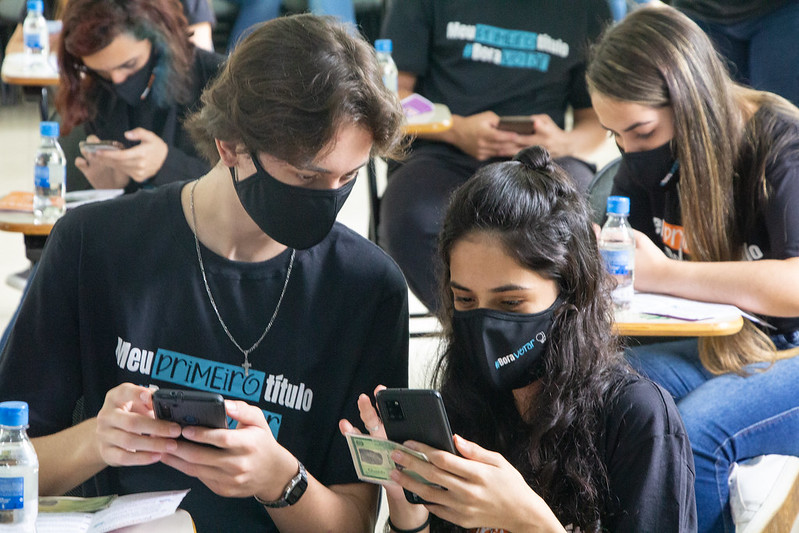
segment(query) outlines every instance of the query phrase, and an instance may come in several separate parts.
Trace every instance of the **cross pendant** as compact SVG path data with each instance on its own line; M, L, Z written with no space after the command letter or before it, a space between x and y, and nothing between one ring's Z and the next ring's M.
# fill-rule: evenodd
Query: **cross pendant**
M251 365L247 359L245 359L241 366L244 368L245 372L245 377L248 376L249 370L252 365Z

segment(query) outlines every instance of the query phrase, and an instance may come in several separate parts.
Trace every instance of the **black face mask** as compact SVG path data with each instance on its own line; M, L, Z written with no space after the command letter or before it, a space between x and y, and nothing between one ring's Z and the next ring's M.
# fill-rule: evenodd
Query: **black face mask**
M554 318L554 311L562 303L558 297L553 304L546 310L533 314L510 313L482 308L468 311L455 311L453 318L453 329L456 345L460 347L485 379L497 390L510 390L520 388L530 384L542 376L544 371L544 362L543 357Z
M676 182L675 175L679 166L671 150L671 142L651 150L625 153L620 147L622 161L618 171L622 175L629 175L632 181L641 185L648 190L660 186L664 187L671 183Z
M285 246L297 249L306 249L316 245L326 237L332 228L337 215L355 185L355 178L338 189L310 189L286 184L274 178L263 168L256 155L252 153L252 159L257 173L242 181L238 181L233 168L230 169L236 191L242 205L248 214L264 233Z
M149 94L153 79L153 73L156 60L156 54L151 52L149 61L140 69L132 74L123 82L116 84L111 84L116 95L130 106L135 107L144 100Z

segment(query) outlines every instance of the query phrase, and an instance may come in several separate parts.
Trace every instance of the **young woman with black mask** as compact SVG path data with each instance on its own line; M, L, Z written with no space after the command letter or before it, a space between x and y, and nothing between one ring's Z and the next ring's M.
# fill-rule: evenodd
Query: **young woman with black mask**
M80 123L84 125L89 141L119 141L125 149L117 151L84 151L74 162L93 188L125 188L130 192L140 188L198 177L208 171L208 164L199 154L183 125L185 118L196 108L203 89L218 70L223 58L217 54L196 48L189 41L190 34L181 3L175 0L70 0L64 12L59 59L60 85L56 100L64 136Z
M733 463L766 454L799 455L799 394L795 391L799 376L799 230L799 109L777 95L752 90L734 83L709 38L694 22L671 7L641 8L607 32L594 49L586 74L595 110L624 153L612 193L631 197L630 221L636 230L635 289L734 305L761 316L771 327L748 321L737 335L644 345L631 350L631 360L637 368L668 390L677 402L691 441L696 467L696 492L700 531L732 531L728 478Z
M406 386L408 337L407 288L399 268L374 244L335 221L337 212L371 154L397 157L403 115L399 102L383 85L373 47L341 26L310 15L279 18L256 28L234 51L220 74L203 94L201 107L188 125L214 167L199 180L171 184L70 211L55 225L0 359L0 399L21 399L30 403L31 431L40 462L39 486L42 494L59 494L93 477L100 494L117 494L173 488L192 488L180 506L191 513L198 531L252 532L371 531L376 513L377 487L358 482L336 421L357 416L356 396L386 380L394 386ZM181 427L153 416L150 386L222 393L235 430ZM82 396L86 421L73 426L73 407Z
M513 161L484 166L457 191L451 199L440 237L442 322L446 336L435 382L440 387L455 435L454 444L461 457L411 441L405 444L428 455L429 464L397 451L391 458L438 486L423 485L399 470L391 474L399 486L387 486L391 531L416 531L563 531L569 524L576 531L692 531L696 519L693 495L693 465L688 441L674 403L663 389L630 370L611 331L611 300L586 201L563 171L552 163L546 150L538 146L523 150ZM368 396L358 397L361 419L372 436L386 435ZM430 503L416 506L406 501L400 488L406 488ZM341 432L356 431L348 421L340 421Z

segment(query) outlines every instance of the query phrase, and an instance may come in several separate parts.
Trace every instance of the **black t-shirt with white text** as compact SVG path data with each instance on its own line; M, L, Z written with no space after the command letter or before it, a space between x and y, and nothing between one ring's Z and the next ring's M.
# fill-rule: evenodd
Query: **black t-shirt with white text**
M454 2L447 0L404 0L391 3L381 35L394 41L392 55L399 70L417 75L416 91L434 102L446 104L453 113L464 116L490 110L500 115L522 115L546 113L562 128L567 104L579 109L591 106L584 78L586 51L611 19L606 0L579 0L564 6L563 2L494 0L490 2L471 0Z
M338 419L359 420L356 397L363 392L370 393L379 384L395 387L407 387L408 316L407 288L399 268L380 248L338 223L319 245L297 252L284 298L270 331L249 357L252 367L246 376L242 368L243 355L224 333L206 293L192 235L180 202L181 182L111 200L74 209L56 223L0 361L0 400L24 400L30 404L30 436L35 437L60 431L73 424L73 407L82 396L86 417L96 416L107 391L124 382L217 392L229 399L239 399L261 408L276 439L305 465L309 473L326 485L358 482L345 439L338 432ZM259 264L230 261L201 246L208 283L222 317L236 341L248 348L258 339L273 313L287 274L291 250ZM106 468L97 477L98 493L105 494L192 488L181 506L190 512L199 531L276 531L265 509L252 498L221 498L198 481L159 463L151 466Z

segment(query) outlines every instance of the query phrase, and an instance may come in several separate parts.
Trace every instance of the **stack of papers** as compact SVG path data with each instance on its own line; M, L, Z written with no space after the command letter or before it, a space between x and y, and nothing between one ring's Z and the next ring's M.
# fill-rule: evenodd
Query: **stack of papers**
M139 493L122 496L107 496L96 498L39 497L39 513L36 523L37 533L104 533L128 526L153 520L173 514L189 490Z

